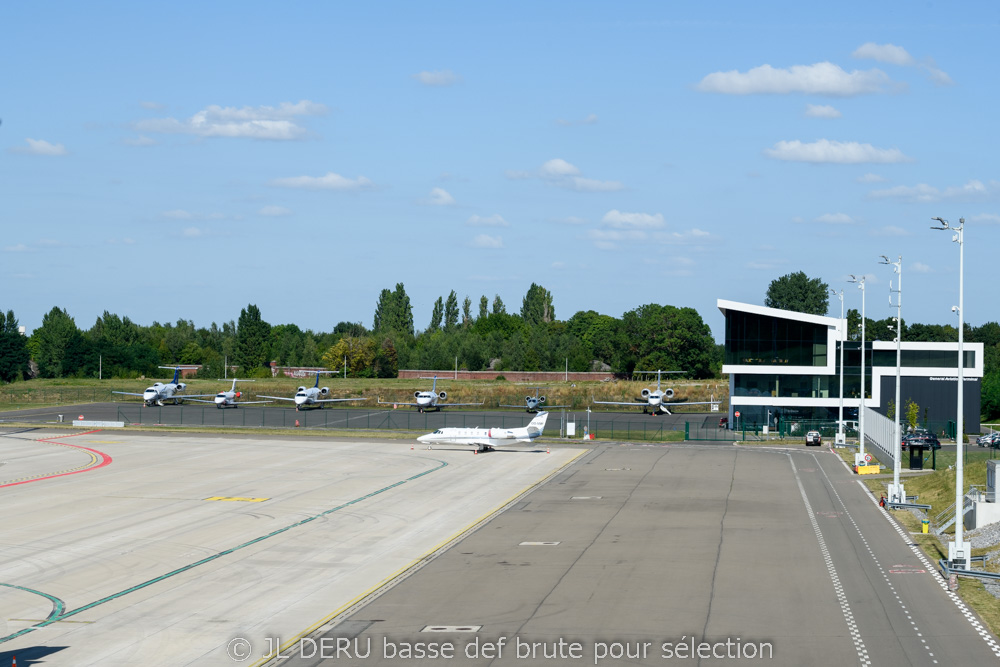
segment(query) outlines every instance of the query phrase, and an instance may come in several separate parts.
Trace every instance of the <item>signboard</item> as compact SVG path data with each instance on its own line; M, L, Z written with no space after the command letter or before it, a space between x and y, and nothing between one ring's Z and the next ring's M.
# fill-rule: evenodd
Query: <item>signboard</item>
M741 416L740 411L735 411L734 415L737 419L738 418Z
M864 456L864 459L866 463L870 463L872 461L872 457L870 454L866 453Z

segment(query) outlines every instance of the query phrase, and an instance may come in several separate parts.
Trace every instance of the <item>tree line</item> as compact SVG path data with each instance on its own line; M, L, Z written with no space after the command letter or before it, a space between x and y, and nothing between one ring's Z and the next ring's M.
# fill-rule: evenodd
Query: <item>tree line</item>
M269 376L272 360L281 366L323 366L337 371L345 366L351 377L397 377L399 369L452 369L510 371L577 371L607 370L629 375L633 370L682 369L692 378L712 377L720 371L723 348L715 344L709 327L694 309L648 303L616 317L583 310L566 320L557 319L551 292L534 282L523 297L519 312L509 314L502 298L481 296L476 306L468 295L460 301L454 289L436 299L425 328L416 327L411 303L402 282L393 288L380 291L370 329L361 323L339 322L329 333L303 330L294 324L270 325L254 303L241 310L239 319L199 328L190 320L143 326L115 313L104 312L89 329L80 329L67 311L55 306L28 339L17 333L17 321L12 311L0 320L0 380L7 382L35 377L130 377L159 375L158 365L201 364L204 377L222 377L224 365L237 366L240 377Z

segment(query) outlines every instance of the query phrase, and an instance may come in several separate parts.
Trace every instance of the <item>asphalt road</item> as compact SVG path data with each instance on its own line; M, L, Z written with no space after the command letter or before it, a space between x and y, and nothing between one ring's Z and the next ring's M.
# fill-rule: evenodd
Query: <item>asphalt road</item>
M655 447L600 447L413 576L364 607L302 637L284 638L282 658L266 663L298 666L334 663L337 645L367 657L349 664L382 665L420 662L401 653L450 643L461 665L624 664L657 665L678 660L703 665L723 664L736 656L777 665L995 665L1000 651L993 638L970 620L971 614L944 587L941 576L909 545L908 538L828 450L796 452L747 448L671 445Z

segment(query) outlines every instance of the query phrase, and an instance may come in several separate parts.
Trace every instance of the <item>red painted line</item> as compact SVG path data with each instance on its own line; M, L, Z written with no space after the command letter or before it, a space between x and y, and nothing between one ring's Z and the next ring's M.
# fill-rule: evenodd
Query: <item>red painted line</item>
M44 442L87 451L100 456L101 462L96 465L79 470L55 474L37 478L4 484L0 484L0 488L15 486L59 477L87 472L101 468L112 463L112 457L102 452L91 448L59 442L52 439L41 439L37 442ZM92 430L92 431L65 436L61 436L61 438L76 437L100 432L102 429Z

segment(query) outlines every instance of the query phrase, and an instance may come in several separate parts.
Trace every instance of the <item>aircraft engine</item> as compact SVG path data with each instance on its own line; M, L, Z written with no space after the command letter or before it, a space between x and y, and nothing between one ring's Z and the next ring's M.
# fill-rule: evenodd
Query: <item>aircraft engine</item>
M420 398L421 392L419 391L415 391L414 394L414 398Z
M299 388L298 386L297 393L299 393L304 392L306 389L306 387L304 386L300 386Z
M641 392L641 396L644 398L648 398L651 392L648 388L644 388Z
M668 399L673 397L674 393L673 389L669 388L668 388L663 392L663 397Z
M525 397L526 402L530 402L531 401L533 397L529 395Z
M445 391L441 391L440 393L439 391L439 399L442 400L446 400L447 398L447 394Z
M327 387L322 387L320 390L321 395L325 395L324 396L329 394L329 388Z
M539 403L545 403L546 401L546 397L544 396L540 396L538 400L539 400Z
M236 392L235 394L235 398L239 398L242 396L242 392Z
M183 391L186 387L186 383L178 383L178 390L179 390Z

